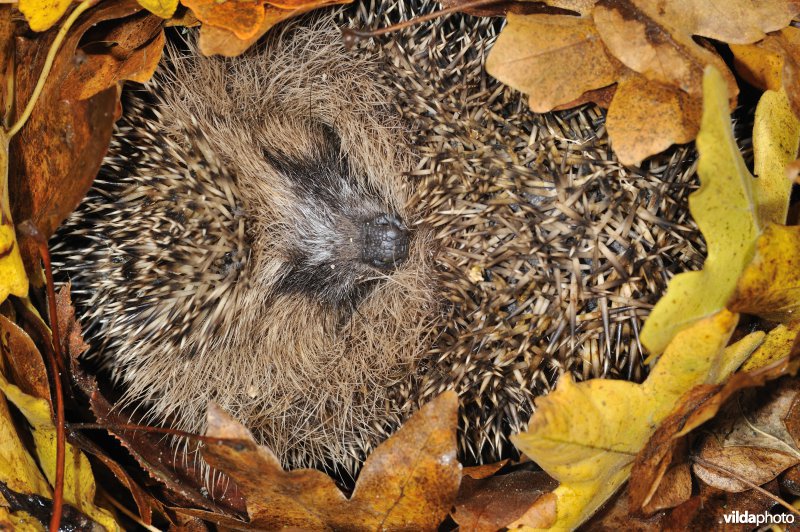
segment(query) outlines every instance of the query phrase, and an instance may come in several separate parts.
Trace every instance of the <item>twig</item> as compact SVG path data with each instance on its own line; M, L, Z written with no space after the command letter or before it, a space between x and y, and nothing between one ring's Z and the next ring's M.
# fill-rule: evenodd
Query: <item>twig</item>
M17 226L20 233L32 239L37 245L40 256L44 264L47 285L46 287L52 334L54 356L50 350L45 350L48 356L48 360L54 383L54 395L53 402L55 406L56 450L55 479L53 502L53 511L49 527L50 532L58 532L62 513L63 501L65 455L65 421L63 395L61 379L61 369L63 362L53 279L50 257L46 239L31 220L25 220Z
M418 17L382 28L378 28L373 30L362 30L350 28L346 28L342 30L342 35L345 48L349 50L359 40L374 37L401 30L414 25L423 23L452 13L471 8L494 4L501 2L503 0L472 0L472 1L442 9L426 15Z

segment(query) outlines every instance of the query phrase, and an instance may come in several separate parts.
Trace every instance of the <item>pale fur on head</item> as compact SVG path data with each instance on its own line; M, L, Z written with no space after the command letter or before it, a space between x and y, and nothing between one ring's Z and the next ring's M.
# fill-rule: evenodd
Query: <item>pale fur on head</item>
M409 192L401 174L410 166L401 129L389 111L386 92L376 83L375 66L364 54L347 54L332 19L325 17L308 24L292 24L252 52L235 59L202 58L190 42L187 50L169 49L166 65L146 89L130 98L106 164L89 197L59 233L54 251L63 272L72 280L92 352L124 387L123 402L146 408L149 417L188 431L203 432L206 403L213 400L240 420L285 463L296 466L329 463L353 470L372 446L400 421L386 395L393 384L406 380L427 347L426 338L437 308L434 294L431 238L427 229L414 228L406 261L390 272L358 263L357 220L388 212L410 228Z

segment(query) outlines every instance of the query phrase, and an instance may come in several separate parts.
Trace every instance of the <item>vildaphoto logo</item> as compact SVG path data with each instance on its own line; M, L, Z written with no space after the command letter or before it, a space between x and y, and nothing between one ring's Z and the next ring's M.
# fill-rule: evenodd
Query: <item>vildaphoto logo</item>
M763 525L782 524L793 524L795 521L795 515L791 514L782 514L774 515L766 512L760 513L752 513L748 511L741 512L739 511L734 511L729 513L723 514L723 520L725 524L751 524L759 526Z

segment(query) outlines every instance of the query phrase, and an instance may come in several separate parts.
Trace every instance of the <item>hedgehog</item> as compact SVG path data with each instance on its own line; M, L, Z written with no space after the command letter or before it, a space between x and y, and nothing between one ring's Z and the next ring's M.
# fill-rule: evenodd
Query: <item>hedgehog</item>
M602 111L594 106L537 115L527 109L523 96L487 76L482 65L504 21L458 14L363 42L346 52L337 28L385 26L434 11L436 2L373 0L295 21L275 30L254 49L235 59L201 58L192 41L171 48L153 82L124 90L124 111L105 162L87 198L54 237L53 252L61 283L69 280L90 347L89 354L122 389L120 403L141 409L149 420L197 433L203 430L206 403L213 400L245 424L288 467L323 466L354 474L367 454L425 402L448 388L460 394L459 452L466 464L488 461L514 454L508 435L524 429L537 396L547 392L564 372L579 378L608 377L641 380L646 374L637 331L673 274L700 266L705 246L688 213L687 197L698 186L694 148L680 145L634 169L618 163L608 143Z

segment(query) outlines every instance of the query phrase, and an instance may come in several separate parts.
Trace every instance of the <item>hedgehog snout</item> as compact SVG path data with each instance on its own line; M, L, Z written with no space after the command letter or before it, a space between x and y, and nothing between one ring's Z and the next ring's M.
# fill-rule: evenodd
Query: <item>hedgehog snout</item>
M362 247L361 260L375 267L386 270L395 268L408 258L409 248L409 230L398 217L392 214L382 213L364 222L362 229Z

